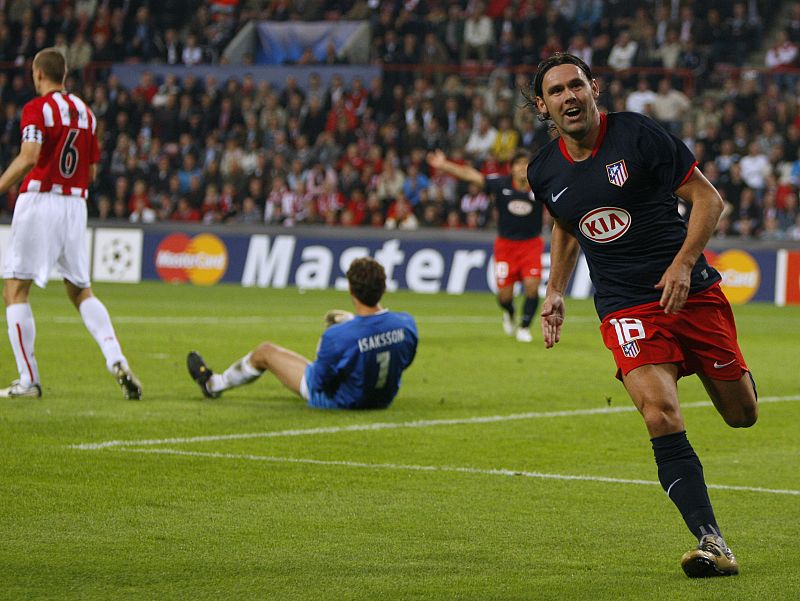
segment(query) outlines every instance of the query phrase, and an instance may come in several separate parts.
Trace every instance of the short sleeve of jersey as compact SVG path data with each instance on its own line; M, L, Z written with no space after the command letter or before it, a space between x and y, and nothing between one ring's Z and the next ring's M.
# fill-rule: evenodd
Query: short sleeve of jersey
M673 192L682 185L697 162L693 154L680 139L669 133L655 122L645 117L640 117L640 131L637 148L641 165L652 173L665 188Z
M43 136L45 128L44 121L44 116L41 102L33 101L28 103L23 107L20 126L22 142L33 142L41 144L43 141Z
M553 213L548 203L543 200L541 191L538 187L539 182L537 180L539 173L540 167L543 163L546 157L550 156L555 141L550 141L531 161L528 166L527 173L528 182L534 195L534 199L542 205L552 217L556 217Z
M501 176L494 175L490 175L485 177L484 182L484 189L487 193L491 194L495 194L499 192L502 187Z

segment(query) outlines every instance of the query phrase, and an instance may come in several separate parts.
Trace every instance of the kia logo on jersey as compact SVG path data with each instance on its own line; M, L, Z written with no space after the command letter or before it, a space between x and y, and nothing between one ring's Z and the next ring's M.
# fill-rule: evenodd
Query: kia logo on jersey
M617 239L626 233L630 226L631 222L631 217L629 213L623 209L611 207L602 207L593 210L585 215L581 220L579 226L581 233L587 238L599 243L607 243Z
M532 212L533 208L531 204L526 201L519 200L515 200L508 203L508 209L511 214L518 216L524 216L528 215Z

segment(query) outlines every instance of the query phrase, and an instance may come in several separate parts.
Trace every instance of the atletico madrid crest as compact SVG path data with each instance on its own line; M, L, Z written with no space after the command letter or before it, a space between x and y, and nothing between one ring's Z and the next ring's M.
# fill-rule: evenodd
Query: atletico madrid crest
M628 171L624 160L620 160L606 166L607 170L608 178L611 184L620 187L622 187L628 178Z
M624 356L631 358L635 358L639 354L640 350L637 342L634 340L622 345L622 349Z

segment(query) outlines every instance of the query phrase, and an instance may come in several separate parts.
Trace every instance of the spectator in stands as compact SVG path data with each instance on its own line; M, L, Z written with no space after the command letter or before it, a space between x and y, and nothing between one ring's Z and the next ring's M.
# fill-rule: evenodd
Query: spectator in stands
M563 52L564 50L561 40L561 38L556 32L552 32L547 34L544 45L540 48L539 53L540 59L543 60L555 53Z
M194 177L202 182L202 172L197 163L197 159L194 154L190 152L185 155L182 160L182 167L178 172L178 176L180 184L180 192L183 194L187 194L191 188L191 181Z
M403 190L403 185L405 181L405 175L400 169L396 168L393 161L389 160L383 162L383 170L378 177L376 192L381 200L384 201L396 198Z
M577 32L571 39L568 47L567 52L582 59L587 65L592 66L592 57L593 53L592 48L588 43L586 37L582 32Z
M623 30L619 34L611 50L607 60L608 66L617 71L623 71L629 69L633 66L638 48L638 43L632 38L627 30Z
M647 40L648 37L652 37L654 44L658 44L655 38L655 29L653 21L649 12L646 6L637 6L634 11L633 17L628 24L627 28L632 38L637 41L640 45Z
M682 92L674 88L669 77L665 77L660 80L656 97L653 103L653 116L657 120L674 135L680 135L682 121L688 114L691 104L687 96Z
M768 155L775 149L782 149L784 144L784 137L777 130L775 123L771 120L763 121L761 132L755 137L755 141L759 146L762 153Z
M483 63L487 61L492 51L492 45L494 38L494 33L492 21L485 13L484 5L480 2L476 2L473 6L472 10L464 26L463 41L461 45L461 63L470 58L476 58Z
M765 65L783 86L788 90L793 90L798 77L791 72L798 66L798 45L789 39L788 33L784 30L778 30L775 42L768 50L765 57Z
M172 221L191 222L199 222L201 219L200 211L192 206L187 196L180 196L174 211L171 217Z
M658 54L660 61L660 65L666 69L672 69L676 68L683 49L678 32L674 27L670 27L667 31L665 42L658 48Z
M788 17L786 30L791 41L797 44L800 44L800 2L794 1L790 7L790 13Z
M163 37L155 40L158 52L158 57L161 62L170 65L176 65L182 63L183 59L183 47L179 39L177 31L173 28L167 28L164 32Z
M411 205L402 193L397 196L395 201L389 206L384 226L386 229L415 230L419 228L419 222L414 213Z
M539 53L534 36L529 32L527 31L523 33L521 41L516 50L514 62L517 66L525 66L533 68L539 63Z
M197 37L195 34L189 34L186 38L186 42L181 52L181 62L186 66L193 66L199 64L203 61L203 53L202 48L199 47Z
M457 209L450 209L447 214L444 226L444 228L449 229L460 229L462 226L461 215Z
M495 51L495 66L506 68L517 66L515 61L517 53L517 46L514 31L511 29L502 29Z
M519 133L513 128L511 116L508 114L502 114L499 118L497 131L494 142L490 150L491 155L498 161L504 163L510 161L519 146Z
M421 173L417 164L409 164L408 171L402 189L403 194L412 207L416 207L420 202L423 191L427 190L429 183L428 177L423 173Z
M93 58L93 49L87 40L83 32L77 31L69 47L68 54L68 62L70 70L80 73L89 65Z
M135 58L147 62L157 56L157 47L159 35L152 25L151 18L148 7L141 6L136 10L135 19L126 49L126 55L130 58Z
M743 64L749 53L754 47L759 34L758 15L748 16L746 4L740 1L733 4L733 13L725 23L725 34L727 51L725 59L739 66Z
M253 198L247 195L243 200L241 210L233 218L234 221L241 224L259 224L262 220L261 212Z
M604 4L603 0L583 0L578 3L576 8L574 26L575 30L586 31L593 35L595 34L601 21L604 8Z
M146 204L144 197L140 196L134 198L134 203L128 220L132 223L139 223L146 224L155 222L158 216L155 211Z
M464 148L467 154L474 159L480 161L484 160L488 155L496 140L497 131L486 114L482 114L480 119L479 124L471 133Z
M680 14L678 26L678 37L681 44L685 44L691 40L694 40L697 35L699 27L699 24L695 17L693 8L689 5L685 5L680 7Z
M733 229L740 237L745 238L755 237L761 225L761 212L754 190L746 186L742 190L738 205L732 213L733 223Z
M752 141L748 146L748 151L747 155L741 158L740 163L742 178L747 186L756 192L759 197L762 194L766 186L766 179L771 169L771 165L768 158L757 141Z
M656 99L656 93L650 89L649 82L646 76L642 75L638 78L636 90L628 94L626 101L626 110L652 116L653 106Z

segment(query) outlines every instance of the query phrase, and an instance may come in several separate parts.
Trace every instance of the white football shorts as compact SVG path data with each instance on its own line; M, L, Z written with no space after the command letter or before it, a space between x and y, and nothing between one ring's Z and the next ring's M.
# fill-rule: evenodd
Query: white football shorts
M87 213L86 200L79 196L67 196L45 192L26 192L19 195L14 210L8 247L5 254L3 279L32 280L38 286L44 289L53 266L58 265L64 278L80 288L90 287L87 241Z
M304 374L301 379L299 393L304 400L309 401L311 396L310 393L307 382L306 375Z

